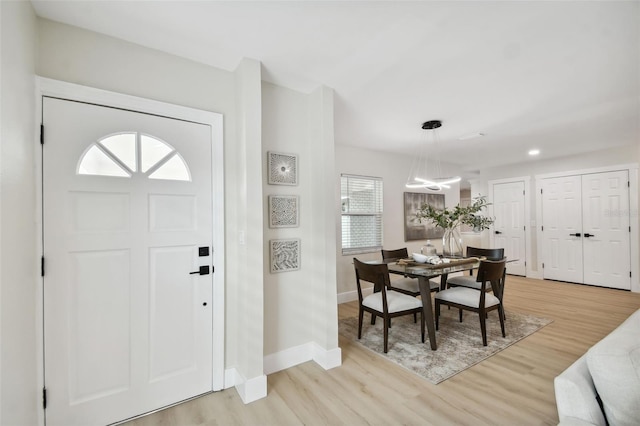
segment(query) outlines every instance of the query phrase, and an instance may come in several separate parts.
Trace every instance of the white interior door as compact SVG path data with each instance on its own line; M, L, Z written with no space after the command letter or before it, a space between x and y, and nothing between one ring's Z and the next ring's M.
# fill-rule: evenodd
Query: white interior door
M543 214L544 278L630 290L631 285L630 232L628 171L617 171L547 179L543 179L542 209Z
M526 249L525 226L525 189L523 180L509 183L494 184L493 189L493 208L495 219L491 247L503 247L505 250L505 255L510 261L507 270L509 274L526 276Z
M583 282L583 263L582 240L581 236L582 226L581 176L570 176L556 178L544 179L542 187L543 240L544 278L548 279L581 283Z
M202 266L211 267L212 225L211 130L209 126L112 108L50 98L43 100L43 121L46 139L43 148L43 232L45 264L44 292L45 383L48 403L45 413L47 425L76 425L107 424L150 411L212 390L212 275L189 274Z
M628 171L617 171L605 173L582 175L583 242L584 260L584 283L589 284L629 290L631 282L630 271L630 240Z

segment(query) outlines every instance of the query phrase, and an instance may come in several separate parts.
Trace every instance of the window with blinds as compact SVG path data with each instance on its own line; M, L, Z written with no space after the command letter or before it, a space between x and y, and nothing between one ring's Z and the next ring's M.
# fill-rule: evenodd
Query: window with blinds
M342 174L341 179L342 233L342 254L348 254L374 252L382 248L383 183L381 178L349 175Z

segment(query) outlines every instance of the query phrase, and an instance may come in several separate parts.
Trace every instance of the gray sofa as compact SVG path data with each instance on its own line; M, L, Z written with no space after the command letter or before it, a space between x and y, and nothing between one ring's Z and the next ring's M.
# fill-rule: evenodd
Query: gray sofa
M592 347L580 358L553 380L560 425L580 425L615 426L640 425L640 310L638 310L612 332Z

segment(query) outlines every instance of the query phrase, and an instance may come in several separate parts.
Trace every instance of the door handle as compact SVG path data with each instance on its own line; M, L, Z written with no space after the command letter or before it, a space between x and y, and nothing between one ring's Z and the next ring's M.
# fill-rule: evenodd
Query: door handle
M497 230L493 232L496 234L502 234L502 232L501 231L497 231Z
M200 266L198 271L191 272L188 274L195 274L204 275L208 275L210 272L209 266Z
M571 236L580 237L581 235L581 233L577 233L573 234L568 234ZM587 235L586 233L585 236Z
M595 237L595 235L587 233L585 233L584 236L585 238L594 237Z

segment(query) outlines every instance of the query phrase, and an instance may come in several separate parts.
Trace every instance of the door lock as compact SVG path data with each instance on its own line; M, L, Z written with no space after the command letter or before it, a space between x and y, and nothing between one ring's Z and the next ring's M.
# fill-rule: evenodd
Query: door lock
M200 266L198 271L191 272L188 274L195 274L204 275L208 275L210 272L209 266Z

